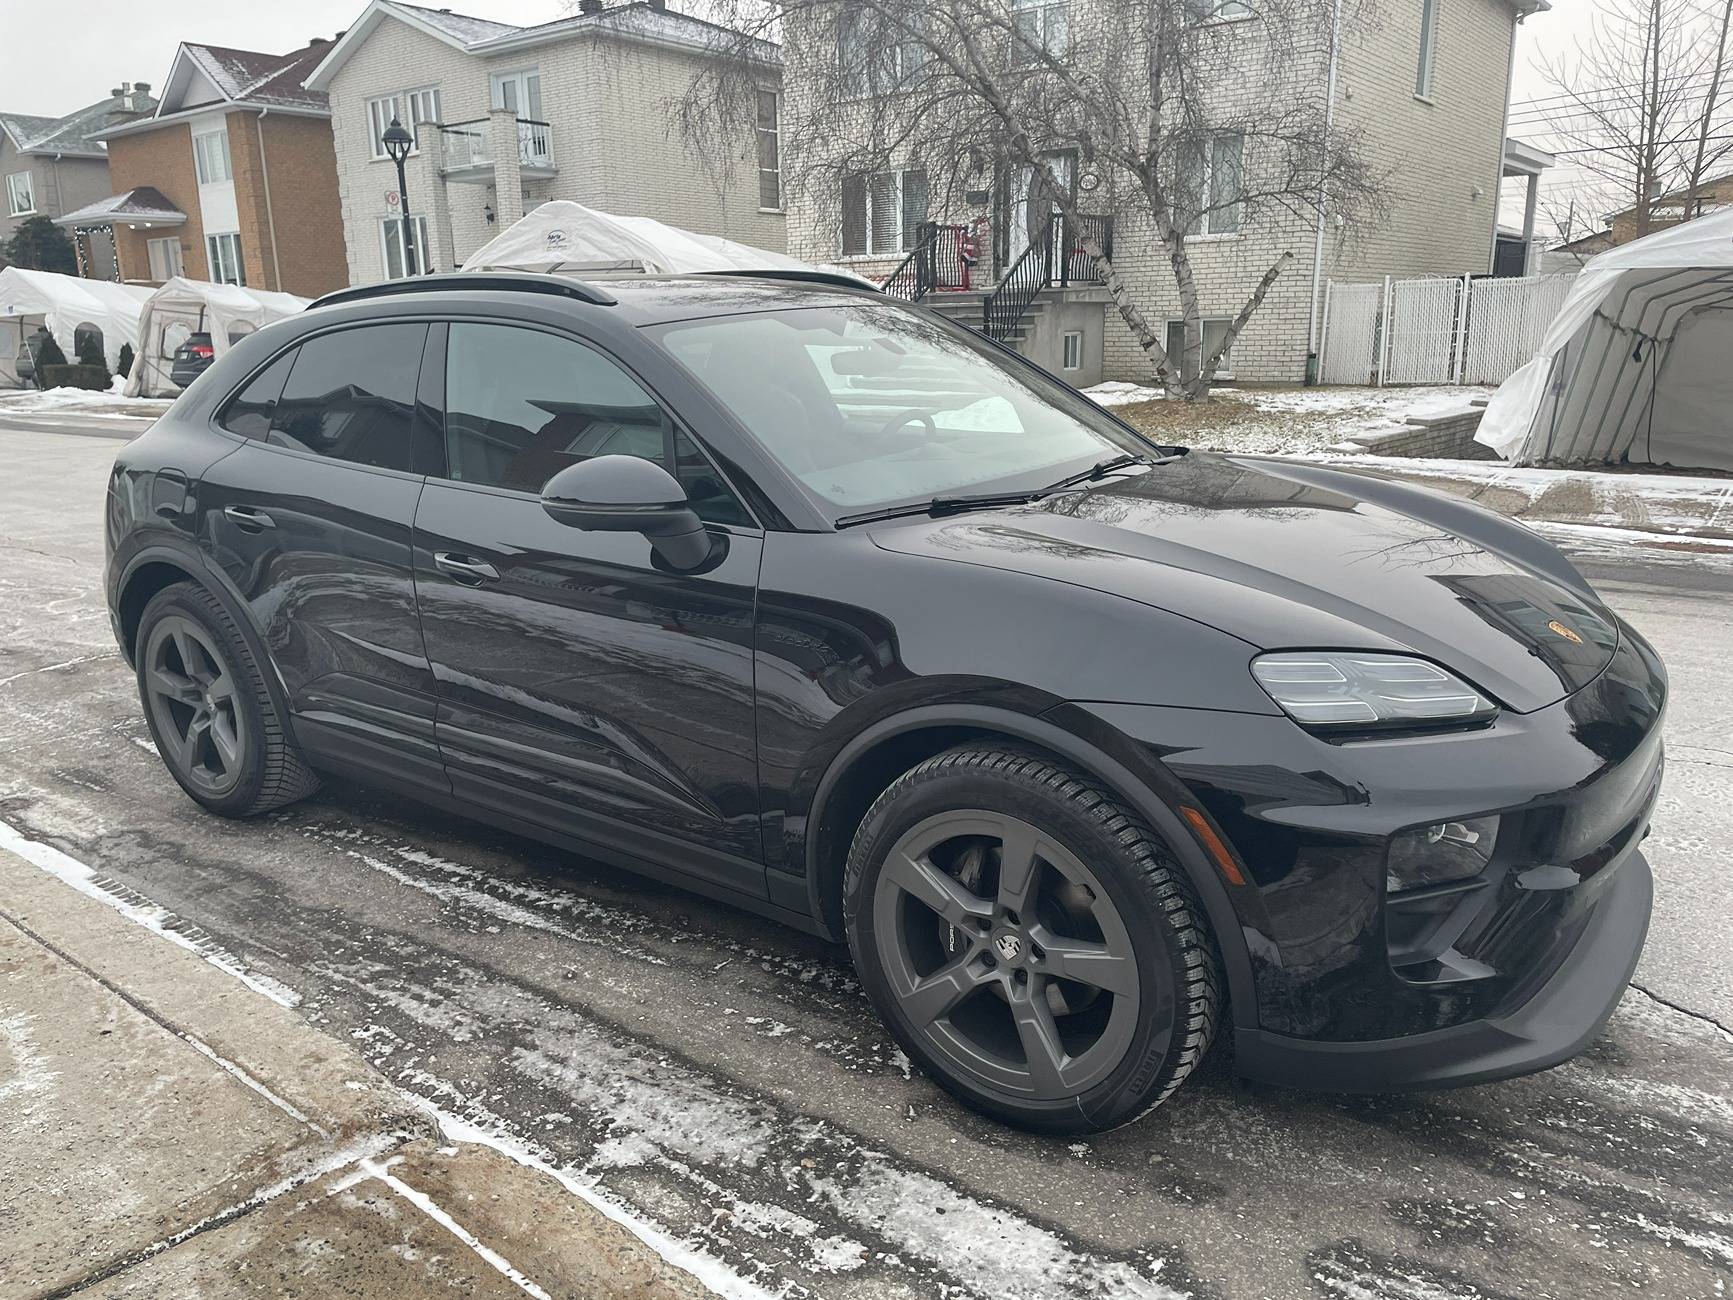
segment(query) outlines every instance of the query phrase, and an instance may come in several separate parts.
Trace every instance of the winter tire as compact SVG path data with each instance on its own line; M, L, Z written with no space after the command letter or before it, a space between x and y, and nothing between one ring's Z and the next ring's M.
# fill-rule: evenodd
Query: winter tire
M1223 1003L1220 955L1187 879L1164 841L1098 784L1038 754L1006 748L968 746L937 755L897 779L872 805L854 837L844 880L844 914L850 947L867 991L899 1043L946 1089L978 1111L1028 1128L1057 1133L1100 1131L1128 1123L1165 1101L1204 1056L1216 1030Z
M168 770L189 796L211 812L236 818L255 815L300 800L317 789L320 781L298 752L268 691L261 669L228 611L209 592L191 582L166 587L148 602L140 620L135 659L141 702L156 748Z

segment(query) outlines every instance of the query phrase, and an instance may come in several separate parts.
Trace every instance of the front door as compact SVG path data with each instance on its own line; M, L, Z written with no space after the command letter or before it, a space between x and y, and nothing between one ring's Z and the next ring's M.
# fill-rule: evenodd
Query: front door
M1075 191L1075 157L1069 150L1041 154L1044 170L1025 165L1014 166L1010 171L1009 240L1005 265L1010 266L1043 234L1052 215L1060 211L1053 184L1056 179L1059 190L1069 197Z
M763 898L753 707L752 619L763 536L697 447L638 383L610 357L563 334L510 325L458 322L448 327L443 474L429 479L416 514L416 576L425 642L439 695L437 735L454 791L469 800L651 865L671 865L713 884ZM589 456L637 454L673 467L701 513L725 537L726 557L709 572L688 576L660 566L641 534L581 531L553 521L539 506L540 487L558 470Z
M412 468L411 444L427 324L393 323L342 329L309 338L258 372L219 414L223 425L249 441L205 471L197 490L201 542L247 601L288 696L296 738L316 764L383 776L443 794L448 788L433 737L434 683L422 646L414 589L410 533L423 480Z

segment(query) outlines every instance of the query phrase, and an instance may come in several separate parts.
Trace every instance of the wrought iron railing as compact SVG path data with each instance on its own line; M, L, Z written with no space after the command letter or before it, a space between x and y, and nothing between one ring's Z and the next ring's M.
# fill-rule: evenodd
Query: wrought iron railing
M451 124L438 124L441 142L441 165L444 172L453 172L472 168L492 166L495 160L491 148L489 118L479 118ZM551 125L544 121L516 118L519 165L532 167L551 167Z
M1107 257L1112 257L1112 221L1111 216L1082 214L1080 226L1072 224L1062 213L1055 213L1008 269L982 304L982 331L999 342L1010 337L1034 300L1048 286L1100 283L1093 258L1086 249L1085 234L1094 237Z
M914 246L902 262L884 281L881 287L886 294L910 301L918 301L934 289L968 289L971 284L971 270L974 259L969 247L967 226L924 222L916 225Z

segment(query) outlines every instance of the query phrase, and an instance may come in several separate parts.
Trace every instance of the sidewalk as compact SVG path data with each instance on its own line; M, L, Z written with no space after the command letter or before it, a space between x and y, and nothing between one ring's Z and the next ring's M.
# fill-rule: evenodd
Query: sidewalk
M14 854L0 848L0 1173L0 1297L233 1297L595 1297L599 1300L696 1300L710 1292L561 1182L483 1145L444 1141L425 1112L393 1088L346 1045L313 1029L285 1004L294 998L267 981L248 982ZM53 864L54 849L20 844L33 860Z

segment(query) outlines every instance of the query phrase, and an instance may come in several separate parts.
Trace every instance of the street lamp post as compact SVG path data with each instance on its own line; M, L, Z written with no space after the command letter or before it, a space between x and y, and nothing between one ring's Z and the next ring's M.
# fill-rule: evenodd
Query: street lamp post
M406 190L405 161L414 144L414 138L395 115L381 137L387 155L395 162L399 184L400 229L406 275L416 275L417 271L413 232Z

